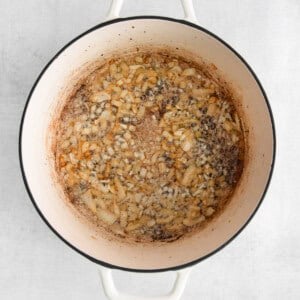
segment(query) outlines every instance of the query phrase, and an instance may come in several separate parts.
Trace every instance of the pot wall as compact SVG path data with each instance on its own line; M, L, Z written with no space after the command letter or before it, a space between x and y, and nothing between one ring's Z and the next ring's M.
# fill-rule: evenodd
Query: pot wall
M273 157L273 132L269 109L261 89L251 73L239 57L221 42L207 33L189 25L172 20L155 18L139 19L132 19L113 21L110 25L101 26L78 39L66 48L53 60L36 85L30 98L24 119L21 143L23 166L28 186L39 210L51 226L68 242L85 254L95 259L118 267L142 270L166 269L185 264L210 254L229 240L242 228L258 206L269 179ZM249 131L249 158L240 183L231 201L223 213L202 230L186 238L170 243L155 245L133 245L107 239L104 235L99 234L72 211L64 200L62 192L53 179L53 166L48 157L47 132L54 113L61 104L66 84L77 78L78 70L96 60L104 59L115 52L142 46L157 46L183 49L196 56L200 56L217 67L242 96L240 106L245 114Z

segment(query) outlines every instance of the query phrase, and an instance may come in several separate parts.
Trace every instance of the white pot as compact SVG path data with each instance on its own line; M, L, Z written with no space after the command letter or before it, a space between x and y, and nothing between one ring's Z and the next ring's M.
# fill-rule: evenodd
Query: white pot
M108 267L136 271L160 271L178 269L191 265L211 255L225 246L242 230L252 217L259 206L268 186L273 168L275 152L275 136L271 110L265 93L255 74L241 56L222 40L205 29L190 22L162 17L139 16L109 21L101 24L80 35L60 50L44 69L33 86L27 101L22 120L20 132L20 157L22 172L26 187L32 201L42 218L61 239L78 252L95 262ZM249 156L241 180L233 197L224 212L204 229L189 237L171 243L142 245L121 243L95 234L93 229L74 214L62 198L62 193L53 181L51 160L48 159L49 150L46 141L50 122L67 85L78 71L103 55L103 60L115 51L141 45L150 47L161 46L183 49L214 64L241 94L241 104L249 129ZM195 19L190 0L183 1L186 16L195 23ZM110 18L118 15L122 1L114 1L110 13Z

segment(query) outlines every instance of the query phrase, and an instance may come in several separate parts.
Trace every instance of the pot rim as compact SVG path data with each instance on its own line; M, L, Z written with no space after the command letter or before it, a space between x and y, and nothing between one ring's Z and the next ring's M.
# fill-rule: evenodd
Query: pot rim
M270 104L266 94L256 74L242 56L221 38L208 30L200 26L181 19L160 16L140 15L142 16L137 16L113 19L99 24L80 34L69 42L56 53L53 57L46 65L40 73L31 89L26 101L24 109L22 114L19 131L18 148L21 172L25 187L33 205L42 219L57 237L61 239L64 243L81 255L93 262L108 268L121 270L125 271L151 273L156 272L173 271L192 266L217 253L232 241L240 234L253 218L265 197L270 184L273 173L276 153L276 136L274 119ZM22 151L22 140L23 126L27 109L33 93L40 80L49 67L64 50L82 37L95 30L115 23L124 22L139 19L155 19L173 22L183 24L194 28L204 32L220 42L236 55L249 71L258 85L264 97L268 110L272 126L273 144L273 150L272 161L267 182L264 190L258 204L253 212L240 229L228 240L208 254L197 259L177 266L159 269L139 269L129 268L111 264L97 259L89 255L73 245L62 236L59 232L55 230L39 208L31 192L26 176L23 164Z

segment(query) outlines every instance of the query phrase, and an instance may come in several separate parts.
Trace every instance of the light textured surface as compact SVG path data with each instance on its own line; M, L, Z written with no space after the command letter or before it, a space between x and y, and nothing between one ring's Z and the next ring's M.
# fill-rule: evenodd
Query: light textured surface
M300 299L300 232L299 219L300 203L298 193L299 188L300 104L299 94L300 62L300 2L296 0L249 0L245 1L233 0L216 0L212 1L194 0L197 15L201 25L220 36L235 48L251 65L260 79L269 97L276 123L278 144L277 161L272 183L264 202L254 219L238 238L217 255L195 266L182 299ZM22 111L31 86L43 67L61 47L75 36L102 21L108 8L109 2L100 0L74 1L59 0L35 1L0 0L0 205L0 299L105 299L96 270L96 266L70 249L53 234L38 216L27 195L20 175L17 151L18 128ZM174 274L170 273L145 275L120 272L114 272L119 289L136 294L158 295L171 287ZM138 0L126 0L122 15L157 14L175 17L182 17L179 1Z

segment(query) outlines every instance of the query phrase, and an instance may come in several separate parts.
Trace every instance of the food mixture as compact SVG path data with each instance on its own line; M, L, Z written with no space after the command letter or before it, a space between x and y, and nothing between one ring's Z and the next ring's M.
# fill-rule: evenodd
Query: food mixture
M156 52L156 53L140 53L109 60L83 80L81 85L65 104L57 125L55 149L56 170L60 181L70 202L79 210L85 210L93 222L117 236L136 241L169 241L177 239L186 233L202 226L216 215L228 201L242 173L244 156L244 139L241 120L238 115L230 95L223 86L214 81L200 66L175 55Z

